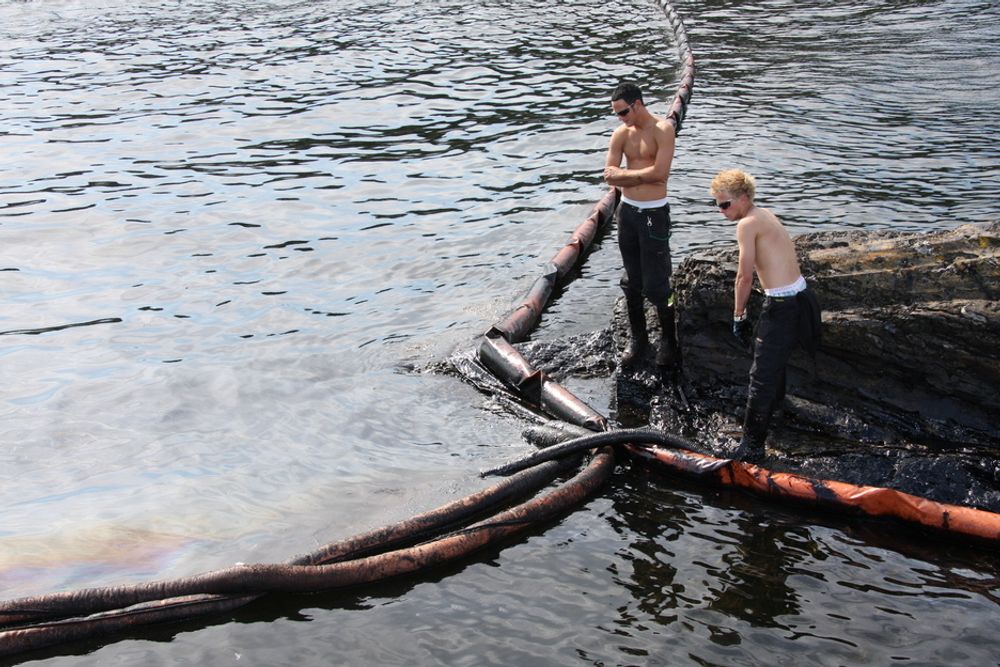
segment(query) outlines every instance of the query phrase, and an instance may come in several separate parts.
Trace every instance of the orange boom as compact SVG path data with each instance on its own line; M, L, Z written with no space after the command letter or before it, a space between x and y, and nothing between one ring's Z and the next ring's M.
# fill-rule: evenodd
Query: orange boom
M967 537L991 541L1000 541L1000 514L963 506L941 503L888 488L856 485L838 481L814 479L791 473L773 472L752 464L717 458L698 453L658 448L646 448L630 446L630 453L644 460L656 462L673 470L698 479L744 489L779 500L788 499L828 508L859 512L872 517L889 517Z
M716 457L693 450L692 444L675 435L648 429L628 429L586 435L549 446L521 459L487 471L482 475L505 474L521 471L536 465L599 447L620 446L637 459L669 468L673 472L707 483L738 488L779 501L791 501L841 511L857 513L873 517L891 518L965 537L992 542L1000 541L1000 514L968 507L938 502L892 489L810 478L802 475L770 471L753 464Z

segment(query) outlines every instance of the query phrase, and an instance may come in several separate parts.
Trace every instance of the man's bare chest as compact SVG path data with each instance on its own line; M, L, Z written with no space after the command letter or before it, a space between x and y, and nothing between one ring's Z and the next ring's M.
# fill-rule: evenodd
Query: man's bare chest
M652 133L638 132L632 132L626 138L624 152L627 157L632 160L653 161L657 155L658 145Z

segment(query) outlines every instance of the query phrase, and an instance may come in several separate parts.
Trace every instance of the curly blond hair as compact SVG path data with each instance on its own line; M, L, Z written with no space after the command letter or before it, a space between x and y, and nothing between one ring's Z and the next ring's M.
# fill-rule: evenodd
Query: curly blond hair
M739 169L730 169L719 172L713 179L710 188L710 193L712 197L716 197L724 193L736 197L746 194L751 202L755 199L755 181L753 176Z

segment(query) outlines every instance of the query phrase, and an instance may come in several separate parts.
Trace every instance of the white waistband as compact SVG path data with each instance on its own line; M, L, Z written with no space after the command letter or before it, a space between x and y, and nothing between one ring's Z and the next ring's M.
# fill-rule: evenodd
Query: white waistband
M782 297L793 296L806 289L806 282L802 276L800 275L796 281L791 284L782 287L767 289L765 289L765 295L772 297Z
M659 208L666 205L668 201L667 197L657 200L646 201L634 200L622 195L621 200L623 202L640 209L648 209Z

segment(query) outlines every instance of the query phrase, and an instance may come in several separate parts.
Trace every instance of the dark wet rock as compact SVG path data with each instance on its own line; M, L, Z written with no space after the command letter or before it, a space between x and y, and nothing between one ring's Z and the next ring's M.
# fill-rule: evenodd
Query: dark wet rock
M823 345L815 360L798 350L790 361L788 395L770 430L764 467L864 485L885 486L943 502L968 505L1000 512L1000 307L1000 222L925 234L849 231L805 235L795 238L803 271L823 306ZM623 428L650 425L689 438L696 448L721 456L731 455L739 439L751 356L738 348L731 334L732 290L736 264L735 243L686 258L674 273L683 372L666 374L652 364L655 348L635 369L616 368L629 336L622 299L615 307L610 330L562 341L524 344L521 350L531 362L557 379L609 375L614 424ZM756 290L750 304L751 314L758 313L763 294ZM650 310L651 341L657 341L656 319Z
M823 346L814 360L799 350L789 364L789 393L823 405L838 405L847 417L872 425L871 439L884 440L886 428L907 441L942 450L955 451L969 448L1000 453L1000 304L1000 222L987 225L967 225L949 231L921 234L853 231L804 235L795 239L803 271L823 307ZM689 379L695 387L715 394L724 385L745 386L751 358L737 346L730 332L733 282L736 264L736 247L723 247L687 258L676 272L680 335ZM758 314L763 294L756 289L749 310Z

